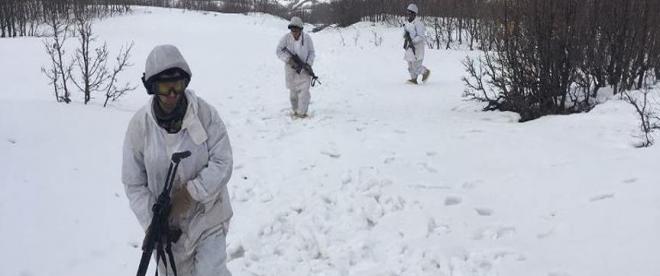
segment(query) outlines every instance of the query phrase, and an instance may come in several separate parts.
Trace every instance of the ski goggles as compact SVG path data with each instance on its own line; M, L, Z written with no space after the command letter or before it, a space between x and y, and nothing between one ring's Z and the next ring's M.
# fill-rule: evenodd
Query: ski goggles
M187 82L185 78L176 78L174 79L166 79L156 80L154 84L154 89L157 94L162 95L168 95L173 92L176 94L182 94L186 87L186 82Z

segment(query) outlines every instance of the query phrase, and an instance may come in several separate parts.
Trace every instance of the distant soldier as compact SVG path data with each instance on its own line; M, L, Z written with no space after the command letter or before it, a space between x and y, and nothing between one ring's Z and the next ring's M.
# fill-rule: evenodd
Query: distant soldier
M425 82L428 78L431 71L422 65L424 57L426 38L425 36L426 32L424 24L417 16L418 12L418 8L415 4L411 4L407 7L408 15L408 22L405 23L404 28L404 45L405 53L404 58L408 63L408 70L411 77L407 82L411 84L418 84L417 80L419 75L422 75L422 82Z
M315 52L313 42L311 38L307 33L303 33L303 21L298 17L292 17L287 28L291 31L285 35L280 41L277 47L276 52L277 56L285 63L285 74L286 86L290 91L290 100L294 117L303 118L307 117L307 112L311 97L310 93L310 89L314 75L311 71L315 56Z

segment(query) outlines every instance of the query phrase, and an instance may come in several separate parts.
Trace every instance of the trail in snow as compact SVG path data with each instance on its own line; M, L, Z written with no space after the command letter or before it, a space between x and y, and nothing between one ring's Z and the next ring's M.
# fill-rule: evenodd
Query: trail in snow
M660 268L654 258L660 241L657 231L660 227L657 148L638 150L631 147L636 120L626 104L613 98L587 114L547 117L520 125L517 114L502 112L480 112L478 103L463 101L461 60L474 52L430 50L425 63L433 72L428 83L418 86L405 85L407 75L398 28L361 23L346 29L328 29L312 35L318 52L315 69L324 84L312 89L311 118L296 121L290 117L282 65L274 53L277 41L286 31L286 21L263 15L233 15L138 8L134 14L99 21L95 28L115 49L128 40L136 41L132 61L136 64L121 78L137 83L147 54L156 43L176 43L190 63L193 74L192 89L218 109L229 130L235 158L234 175L229 184L235 214L228 237L229 267L235 275L554 275L654 275ZM0 95L0 151L4 153L0 186L0 243L7 248L0 253L7 275L115 275L133 273L139 260L142 233L128 206L119 177L122 137L131 114L146 102L147 96L138 90L111 107L54 104L38 68L47 62L39 39L0 40L0 59L11 65L0 70L5 81L4 93ZM379 47L373 42L379 35L383 40Z

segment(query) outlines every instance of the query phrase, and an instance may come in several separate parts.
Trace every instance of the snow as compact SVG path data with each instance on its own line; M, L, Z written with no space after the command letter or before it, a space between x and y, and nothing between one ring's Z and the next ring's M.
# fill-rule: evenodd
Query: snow
M95 29L115 54L124 43L135 41L131 67L120 78L138 85L146 56L155 44L170 43L177 45L189 62L194 76L190 87L216 107L227 125L234 151L235 167L229 186L235 214L228 237L229 267L234 275L448 275L560 276L571 275L660 275L657 250L660 246L660 190L657 166L659 148L634 149L637 118L630 106L615 96L589 113L549 117L517 124L518 115L510 112L480 112L480 104L463 100L461 61L470 51L428 50L426 64L432 71L430 82L419 86L406 85L407 72L401 48L400 29L364 23L343 29L328 29L312 35L318 53L315 69L323 84L312 89L311 118L296 121L289 116L288 93L284 87L283 65L275 56L275 46L286 30L287 21L264 15L207 14L172 9L136 8L134 14L106 19L95 24ZM104 109L100 95L88 106L83 106L81 93L74 94L75 102L68 105L56 103L45 78L38 69L49 61L38 38L0 39L0 55L3 92L0 96L0 168L0 238L3 275L129 275L136 272L143 234L128 205L120 179L121 147L126 126L132 114L148 100L141 88Z
M329 3L332 1L330 0L275 0L274 2L278 3L280 5L288 8L292 10L293 10L301 8L309 8L314 5L321 3Z

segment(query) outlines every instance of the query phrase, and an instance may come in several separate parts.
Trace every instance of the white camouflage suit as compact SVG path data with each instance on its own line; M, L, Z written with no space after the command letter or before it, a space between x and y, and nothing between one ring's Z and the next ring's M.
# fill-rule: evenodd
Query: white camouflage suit
M310 65L313 65L315 57L314 43L308 33L302 32L297 42L291 33L287 33L280 41L277 47L276 52L278 58L284 62L286 87L290 90L290 100L293 111L299 114L306 114L311 98L310 92L311 80L311 76L303 69L299 74L287 63L291 55L283 49L287 49L291 52L298 55L302 60Z
M404 36L406 31L409 33L416 51L413 52L412 47L407 48L405 52L404 57L408 64L408 70L412 79L416 79L420 75L429 70L422 65L424 57L426 44L426 30L424 24L418 16L411 22L406 22L404 26Z
M151 208L163 188L172 153L187 150L191 152L190 157L182 160L176 174L173 190L184 185L193 200L189 209L178 221L171 222L182 229L182 236L172 247L173 253L179 276L227 276L231 275L226 266L226 234L229 221L233 214L227 188L227 184L231 176L233 167L232 151L225 126L216 109L197 96L190 89L185 91L188 104L179 133L170 134L156 123L152 108L152 102L156 96L152 97L148 104L135 113L129 124L124 141L123 150L122 179L130 206L145 231L151 222L152 215ZM182 56L174 46L167 45L156 47L149 56L145 73L146 78L173 67L182 68L190 74L190 70ZM160 272L164 276L165 270L161 263ZM169 275L173 275L170 268Z

